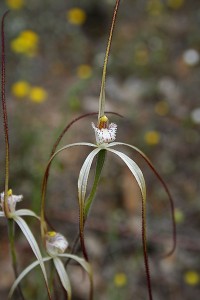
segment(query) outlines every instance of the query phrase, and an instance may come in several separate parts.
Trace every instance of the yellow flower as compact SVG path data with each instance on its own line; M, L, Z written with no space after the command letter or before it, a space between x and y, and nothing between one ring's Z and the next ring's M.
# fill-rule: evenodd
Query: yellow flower
M26 97L29 93L30 89L30 84L28 82L24 81L17 81L19 82L15 82L12 86L11 89L12 93L15 97L22 98Z
M194 286L199 284L200 282L200 275L195 271L187 271L184 275L184 281L189 285Z
M30 91L29 96L31 100L32 101L38 103L44 102L45 101L47 97L47 93L43 88L36 86L37 87L32 87Z
M11 41L11 48L14 52L19 53L25 54L29 56L32 56L36 54L38 49L38 45L39 39L38 35L33 31L31 30L26 30L22 32L21 31L20 35Z
M82 79L87 79L91 77L92 73L92 68L88 65L86 64L82 64L84 65L80 65L77 69L77 76Z
M86 14L85 11L79 8L74 8L70 9L67 13L67 18L68 22L74 25L81 25L85 22L86 18Z
M169 106L167 102L163 100L159 101L155 106L155 111L158 115L163 116L167 115L167 114L169 111Z
M147 144L151 145L155 145L159 143L160 139L160 135L159 132L155 131L148 131L147 133L146 131L144 138Z
M168 0L167 3L168 6L173 9L177 9L181 8L184 4L184 0Z
M164 9L162 2L159 0L150 0L149 2L148 0L147 9L150 15L154 16L158 16L159 15L163 12L163 7Z
M115 286L120 287L124 287L127 283L127 277L125 273L119 273L115 274L114 278L114 282Z
M184 221L185 217L183 212L179 209L175 209L175 219L176 223L182 223Z
M134 54L134 59L136 64L140 65L144 65L148 64L149 60L149 53L147 49L143 48L142 50L142 48L137 50L136 51Z
M19 10L17 9L21 9L24 5L24 0L6 0L6 3L9 8Z

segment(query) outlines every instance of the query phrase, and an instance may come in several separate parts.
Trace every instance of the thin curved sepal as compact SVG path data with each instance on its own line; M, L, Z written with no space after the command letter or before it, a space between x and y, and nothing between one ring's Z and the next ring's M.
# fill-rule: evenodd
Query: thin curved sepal
M31 216L37 218L39 221L40 219L40 217L35 213L31 210L27 209L18 209L20 210L16 210L15 213L16 216Z
M86 250L84 240L84 225L85 219L84 215L85 205L85 198L87 187L88 179L92 163L94 158L101 150L100 148L96 148L88 155L83 164L79 174L78 183L78 191L79 211L79 221L80 237L81 245L84 256L86 260L88 260L88 256Z
M38 261L36 261L34 262L24 269L18 277L14 282L9 292L8 299L12 299L11 298L15 290L19 284L27 274L31 271L36 267L39 266L40 262ZM47 258L43 258L43 262L45 262L52 259L51 257L45 257Z
M79 257L75 255L66 253L67 254L60 254L57 256L66 258L71 259L72 259L79 263L88 274L89 275L90 285L90 295L89 299L92 300L93 298L93 277L91 265L84 259Z
M85 202L85 207L84 211L85 219L87 218L89 212L95 196L98 185L100 178L102 170L104 165L106 155L106 151L107 150L103 149L98 153L97 158L97 160L95 174L92 188L90 193Z
M17 215L13 216L13 219L18 225L22 231L24 235L28 241L39 263L44 277L47 290L50 299L51 299L47 276L46 270L44 265L42 256L38 245L31 231L25 221L19 216L15 216Z
M72 298L72 293L70 281L68 275L62 262L58 257L54 257L53 260L54 264L58 274L63 287L66 291L68 296L68 300L71 300Z
M164 257L167 257L173 254L176 248L176 242L177 238L176 225L175 215L174 202L173 198L167 185L164 180L158 172L151 161L150 160L141 150L136 147L129 144L118 142L114 142L110 144L109 143L108 147L113 147L119 145L121 145L129 147L136 151L146 162L149 166L160 182L164 189L168 197L170 205L171 211L172 224L173 232L172 231L173 237L173 242L171 250L166 254L162 256Z
M94 144L90 143L79 142L81 143L75 143L67 145L61 148L54 153L49 160L43 177L42 190L41 209L41 233L43 240L47 230L45 218L45 202L47 186L47 182L49 170L51 164L57 155L67 149L76 146L81 146L98 147Z
M152 294L151 281L148 257L147 246L146 241L147 243L146 230L146 186L142 171L140 169L138 165L131 159L128 156L121 152L113 149L107 148L107 150L114 153L121 158L130 170L137 182L141 192L142 198L142 239L143 251L145 268L147 283L148 288L149 300L153 300Z

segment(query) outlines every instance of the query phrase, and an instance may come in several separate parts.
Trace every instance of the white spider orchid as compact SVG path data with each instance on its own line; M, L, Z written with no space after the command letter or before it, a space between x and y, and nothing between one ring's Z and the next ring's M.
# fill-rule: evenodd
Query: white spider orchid
M23 216L31 216L36 218L39 220L41 219L32 211L28 209L22 209L16 210L16 204L21 201L22 201L23 196L21 195L13 195L12 190L10 189L7 194L7 199L6 199L8 206L7 217L4 209L5 201L5 197L4 192L0 194L1 200L0 198L1 202L0 205L2 209L2 211L0 211L0 217L5 217L16 222L22 231L31 247L38 261L38 264L40 264L46 284L48 285L47 276L42 257L39 247L29 227L22 217Z
M53 149L52 154L47 166L43 181L41 215L41 227L42 235L44 238L46 229L45 214L45 199L47 186L48 176L51 164L55 157L61 152L75 146L88 146L94 148L87 157L84 162L80 171L78 181L78 189L79 211L80 215L79 222L80 239L84 257L88 260L84 242L84 225L96 191L104 162L106 152L110 152L118 156L124 162L131 172L137 183L141 193L142 199L142 239L144 260L148 291L149 300L153 299L151 288L151 282L148 258L146 242L146 186L143 174L138 165L128 156L122 152L113 148L117 146L125 146L130 148L140 154L150 167L158 178L158 179L163 186L169 198L171 207L173 224L173 246L168 255L172 253L175 249L176 241L176 231L174 215L174 208L172 198L168 189L165 183L150 161L143 152L136 147L125 143L115 141L117 129L117 125L113 123L109 124L108 119L105 115L105 88L107 65L111 44L115 22L120 0L116 0L112 23L109 37L105 56L99 101L98 123L96 127L92 122L92 126L95 132L96 140L96 144L82 142L78 143L69 144L56 151L58 144L67 130L69 129L73 122L68 125L61 134ZM97 159L96 172L92 189L87 199L86 198L88 179L94 157L98 155ZM78 120L82 117L76 119Z
M68 242L65 238L64 236L59 233L52 231L46 233L46 241L45 245L46 247L46 251L48 255L42 259L43 262L52 261L53 261L54 265L63 287L67 293L68 297L68 300L72 300L72 291L70 281L64 265L61 259L63 258L72 259L79 263L88 274L89 274L90 282L92 282L92 272L90 264L84 260L84 259L72 254L64 253L68 247ZM25 269L23 271L15 281L9 292L9 299L12 297L13 293L18 285L25 276L32 270L39 265L39 261L36 261L31 264Z

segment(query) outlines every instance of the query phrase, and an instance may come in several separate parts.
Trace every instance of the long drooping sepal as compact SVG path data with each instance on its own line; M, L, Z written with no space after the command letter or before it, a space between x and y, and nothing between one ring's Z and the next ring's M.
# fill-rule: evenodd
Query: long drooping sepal
M121 152L113 149L107 148L107 150L114 153L120 157L128 167L135 178L137 182L141 192L142 198L142 237L143 251L145 268L146 274L147 284L148 288L149 300L153 300L152 294L151 281L149 266L148 257L147 247L146 228L146 186L142 171L140 169L138 165L131 159L128 156Z
M47 232L47 227L45 219L45 201L46 197L47 183L49 171L51 164L57 155L63 151L75 146L86 146L95 147L96 149L96 145L91 143L86 143L82 142L84 143L75 143L67 145L63 147L54 153L51 157L48 163L43 177L42 190L41 210L41 234L43 239L44 239Z
M79 210L79 221L80 239L81 245L84 256L87 261L88 259L88 257L87 252L85 247L84 238L84 222L85 218L84 214L85 206L85 198L87 187L88 180L89 174L94 157L101 151L101 148L96 148L89 154L85 160L83 165L80 171L78 181L78 190Z
M72 298L72 294L70 281L68 275L62 262L58 257L54 257L53 260L54 264L58 274L63 287L67 293L68 297L68 300L71 300Z
M167 185L164 180L158 172L151 161L150 160L141 150L136 147L129 144L117 142L113 142L115 143L111 143L108 147L111 147L119 145L126 146L130 147L131 148L139 154L144 159L151 169L158 179L162 185L168 197L170 205L171 211L172 225L173 243L171 249L167 254L163 255L164 258L173 254L176 248L176 242L177 238L176 227L175 215L174 202L173 198Z
M95 196L100 178L103 167L105 160L106 155L106 151L107 150L103 149L97 154L97 158L95 174L92 188L89 195L86 200L85 202L84 215L84 226L90 210L92 204ZM79 240L79 232L74 241L71 249L71 253L74 253ZM69 259L66 263L66 266L69 262Z
M90 285L90 295L89 299L92 300L93 298L93 277L91 265L86 261L84 259L72 254L60 254L59 257L62 257L67 258L71 260L72 259L78 262L84 269L88 274L89 275Z
M49 287L48 282L47 275L43 260L39 247L33 235L26 222L19 216L15 216L17 215L13 216L14 221L16 222L22 231L29 243L40 265L45 281L49 298L50 299L51 299Z
M37 214L32 211L28 209L18 209L20 210L16 210L15 213L16 216L30 216L34 217L39 220L40 220L40 218Z
M9 143L9 137L8 122L7 109L6 104L5 83L6 74L5 63L5 42L4 29L4 25L5 19L9 11L7 11L3 16L1 26L1 39L2 51L1 58L2 56L1 65L1 98L2 102L3 120L4 129L5 147L5 177L4 198L4 211L7 218L9 218L10 215L8 203L7 199L8 199L9 179L9 164L10 160Z
M26 268L25 268L14 282L9 292L8 298L9 300L12 296L16 288L24 277L32 270L40 264L40 262L38 261L36 261L34 262ZM44 262L45 262L52 259L51 257L47 257L42 259L43 261Z
M98 121L105 113L105 85L107 69L108 60L111 46L112 39L115 23L119 6L120 2L120 0L116 0L116 2L113 15L111 27L108 42L105 57L104 61L102 78L100 94L99 101L99 108Z
M98 153L97 158L97 160L95 173L93 185L90 193L85 202L85 207L84 211L85 219L87 218L89 212L95 196L98 185L100 178L102 170L104 165L106 153L106 151L107 150L103 149Z

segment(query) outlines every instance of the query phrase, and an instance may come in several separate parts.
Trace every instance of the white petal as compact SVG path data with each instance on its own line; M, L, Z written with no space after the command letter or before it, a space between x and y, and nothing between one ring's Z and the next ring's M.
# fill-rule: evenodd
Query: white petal
M25 268L14 282L9 292L8 299L10 299L12 297L13 293L18 285L21 281L29 272L40 264L40 262L39 261L35 261L26 268ZM45 262L53 258L49 257L45 257L47 258L43 258L43 262Z
M108 148L107 150L114 153L120 157L123 160L130 170L135 178L140 188L143 199L146 200L146 186L143 174L138 165L131 159L126 155L123 153L113 149Z
M76 146L88 146L97 148L95 147L98 147L94 144L90 143L80 142L81 143L77 143L69 144L61 148L54 153L50 159L51 162L57 154L58 154L64 150L71 147Z
M96 149L95 149L88 155L83 164L79 174L78 183L78 188L79 204L83 205L85 200L85 196L87 188L87 185L90 169L94 158L100 150L102 149L98 148Z
M14 215L19 216L32 216L38 219L39 221L40 219L40 217L38 216L32 211L28 209L18 209L20 210L16 210L14 214Z
M57 256L62 257L69 258L73 259L79 263L86 271L89 274L93 273L92 272L91 266L86 260L75 255L66 253L67 254L60 254Z
M68 300L71 300L71 297L72 295L70 281L64 266L62 262L59 258L55 257L54 259L53 257L54 264L57 271L62 284L64 288L67 292L68 296Z
M45 281L48 287L47 275L46 272L41 253L37 243L31 231L26 223L21 217L17 216L13 216L13 218L17 224L18 224L21 229L23 233L27 239L34 253L40 264Z
M5 216L4 212L0 211L0 217L5 217Z

